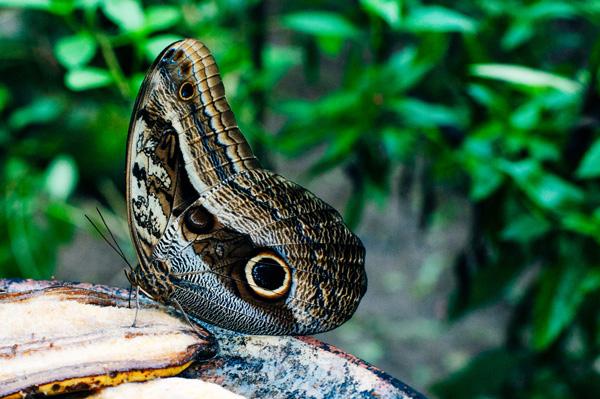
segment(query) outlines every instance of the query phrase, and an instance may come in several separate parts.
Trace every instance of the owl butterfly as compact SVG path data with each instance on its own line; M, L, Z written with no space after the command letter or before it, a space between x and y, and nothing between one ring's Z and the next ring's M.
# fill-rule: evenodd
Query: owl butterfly
M185 312L223 328L254 334L283 335L313 334L335 328L351 317L366 290L365 251L359 239L346 227L337 211L305 189L270 171L261 168L239 128L225 97L224 88L213 56L203 44L188 38L168 46L157 58L143 82L132 116L128 138L126 175L128 219L139 262L138 266L128 274L131 283L156 300L177 306Z

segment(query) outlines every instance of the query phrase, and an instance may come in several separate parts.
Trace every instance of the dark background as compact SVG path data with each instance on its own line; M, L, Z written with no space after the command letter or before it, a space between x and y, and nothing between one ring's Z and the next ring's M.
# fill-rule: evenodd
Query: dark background
M591 398L600 395L600 217L599 48L600 1L428 1L406 0L318 1L215 0L211 1L61 0L0 0L0 277L55 278L124 285L123 262L98 238L82 215L99 207L131 260L135 259L124 217L124 165L127 128L134 98L147 68L163 47L182 37L195 37L205 42L216 55L231 105L243 130L263 164L304 185L339 209L367 246L369 290L353 320L322 338L375 364L434 398Z

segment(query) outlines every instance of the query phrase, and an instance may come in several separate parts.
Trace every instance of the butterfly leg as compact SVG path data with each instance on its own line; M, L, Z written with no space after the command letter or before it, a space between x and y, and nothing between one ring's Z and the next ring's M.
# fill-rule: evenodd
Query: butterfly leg
M131 308L131 302L133 286L131 282L129 287L128 304L128 308Z
M210 338L204 332L200 331L194 323L192 323L187 314L183 309L180 304L176 299L172 298L171 299L176 306L179 311L184 317L187 322L194 331L198 335L205 338Z
M135 311L134 320L131 326L133 328L137 327L136 325L138 316L139 308L139 293L140 289L139 286L136 286L135 297L136 307ZM130 294L131 296L131 292L130 290Z

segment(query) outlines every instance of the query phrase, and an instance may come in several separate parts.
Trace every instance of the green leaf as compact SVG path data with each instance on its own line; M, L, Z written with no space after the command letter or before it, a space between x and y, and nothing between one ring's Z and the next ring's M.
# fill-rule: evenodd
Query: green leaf
M390 102L388 106L390 110L398 114L408 126L415 127L428 127L455 126L459 127L463 126L465 122L463 117L458 110L442 105L429 103L419 100L411 98L404 99Z
M477 31L477 24L475 20L469 17L455 11L439 6L423 6L415 9L409 15L405 22L405 26L411 31L416 32L424 32L428 31L435 32L454 32L473 33Z
M467 137L463 144L463 152L467 155L476 158L480 163L482 159L491 159L495 157L495 153L494 144L498 128L494 123L481 128L473 134Z
M361 0L360 2L363 9L370 13L378 16L384 20L393 28L397 28L400 26L401 14L401 7L400 0Z
M531 19L534 20L560 19L570 18L577 15L578 11L575 3L569 5L569 2L559 1L553 1L545 0L533 5L526 10L526 16Z
M536 218L528 214L521 214L508 220L508 224L501 233L501 237L505 240L515 241L523 243L526 243L542 236L550 229L551 225L544 219L540 218Z
M67 14L74 10L74 6L73 1L69 0L0 0L0 7L26 8L43 10L62 15Z
M542 174L537 181L531 186L531 190L538 202L550 209L556 209L580 203L584 200L585 196L581 189L565 180L551 174Z
M569 212L561 218L561 224L567 229L576 232L576 233L590 236L594 238L600 243L600 216L597 211L590 217L589 213Z
M355 128L349 128L338 131L330 140L330 144L321 158L317 162L313 164L309 171L309 176L314 176L322 173L336 166L342 162L352 154L353 149L361 135L361 131Z
M57 59L63 66L69 69L73 68L80 67L89 62L94 56L96 52L97 45L92 35L83 32L76 35L61 38L57 43L54 49L54 52Z
M549 160L556 161L560 160L561 155L558 147L556 143L547 140L543 138L537 138L531 137L528 142L527 145L532 157L539 161L545 161Z
M474 167L470 168L471 182L470 197L476 201L480 201L488 197L496 191L500 187L504 180L503 176L494 166L483 163L477 159L477 163Z
M522 106L514 110L510 118L511 125L518 129L525 130L533 130L539 123L541 115L541 110L539 105L536 101L531 101L526 103Z
M530 87L551 88L567 93L578 93L582 88L581 84L575 81L550 73L516 65L502 64L473 64L470 68L471 75L489 79L494 79L506 82Z
M181 18L181 10L177 7L169 5L155 5L147 7L145 14L145 27L150 31L155 31L170 28L179 22Z
M532 341L535 349L542 350L548 347L573 320L577 313L578 309L589 289L594 288L586 281L587 271L574 262L567 265L545 269L541 276L541 285L535 301L533 312L534 316Z
M515 23L511 26L503 37L501 42L504 49L511 50L523 44L533 37L535 33L534 25L528 21L524 22L520 21Z
M139 1L133 0L105 0L102 5L104 14L113 22L123 30L129 32L140 30L144 25L144 14Z
M0 0L0 6L4 7L27 8L41 9L45 10L49 9L52 2L52 0Z
M109 71L100 68L92 67L81 68L83 69L72 70L67 73L65 77L65 83L68 88L75 91L80 91L98 88L110 85L113 79Z
M286 15L282 17L282 24L286 27L292 30L303 33L318 36L327 36L343 38L353 38L358 36L360 32L353 24L337 13L320 11L305 11Z
M263 88L271 88L287 73L290 68L301 64L302 56L300 49L292 46L270 45L265 47L263 54L264 67L263 74Z
M274 105L275 109L286 116L291 120L301 122L310 121L315 118L316 109L315 105L311 102L306 100L296 99L291 99L278 102Z
M576 176L583 179L595 178L600 177L600 139L597 139L587 151L582 160L576 172Z
M340 37L334 36L317 36L317 42L319 47L322 52L326 54L332 56L338 56L343 48L344 43L344 39Z
M396 127L388 126L383 131L381 134L382 138L382 143L387 153L391 159L399 161L404 161L414 152L417 136L413 131L409 130L397 129Z
M39 97L30 104L24 107L20 108L13 112L8 121L9 125L12 129L18 130L35 123L47 123L55 120L60 114L64 108L64 105L58 99L49 97Z
M45 209L45 214L50 225L52 237L53 245L56 248L60 244L72 238L74 224L76 223L72 214L76 213L77 217L81 215L81 211L76 208L71 208L67 203L60 201L51 201ZM76 209L74 213L72 209Z
M283 64L283 69L286 69L292 66L300 64L302 57L302 53L300 49L296 47L280 45L267 45L263 53L263 59L266 65L279 69Z
M73 192L77 182L78 176L77 167L75 161L70 156L60 155L53 160L46 170L45 181L45 189L51 199L62 200L66 200Z
M20 158L13 157L5 161L5 163L2 178L6 180L20 180L26 178L29 172L30 167L25 161Z
M322 116L330 118L332 117L343 116L350 112L359 110L361 106L361 100L360 93L354 90L339 90L341 91L334 92L326 96L319 100L316 109L318 113L317 117Z
M147 59L151 62L159 55L161 51L174 42L175 42L184 38L176 35L168 34L163 35L159 35L151 38L146 41L144 48Z
M427 59L423 59L420 55L417 48L413 46L408 46L392 54L385 66L384 72L389 73L390 77L386 82L393 89L399 91L403 91L408 89L419 83L426 73L433 67L434 63ZM434 53L428 47L428 55Z
M504 104L503 103L504 99L500 95L490 88L480 84L472 83L467 86L467 90L469 94L475 101L484 106L488 108L495 109L502 109Z
M514 180L532 200L541 206L549 210L554 211L580 203L585 199L584 193L576 186L556 176L546 172L542 169L538 162L529 159L524 161L514 162L503 161L499 163L502 170L513 178Z

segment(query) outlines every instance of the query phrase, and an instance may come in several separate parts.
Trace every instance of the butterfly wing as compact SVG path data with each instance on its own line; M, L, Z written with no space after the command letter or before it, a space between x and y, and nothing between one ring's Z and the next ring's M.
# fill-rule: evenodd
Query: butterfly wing
M224 87L214 58L208 49L199 41L189 39L173 45L161 62L165 71L170 71L172 89L176 90L179 103L179 117L170 119L173 125L180 135L179 145L189 179L196 190L200 193L242 170L257 168L259 164L250 147L237 125L236 119L225 97Z
M158 73L151 73L146 76L136 101L130 124L127 146L126 169L126 198L130 230L141 266L147 264L157 243L164 233L169 217L173 211L178 174L182 164L177 144L178 136L170 121L162 115L162 101L165 96L164 91L165 78ZM150 70L156 70L157 61Z
M132 120L128 149L128 201L130 224L142 266L137 279L143 288L154 297L179 304L188 312L219 326L249 333L270 334L310 334L334 328L352 315L365 291L364 249L360 241L345 225L337 212L305 189L269 171L262 169L240 131L225 97L224 89L214 59L206 47L198 41L187 39L167 47L150 70L140 94ZM161 284L167 288L160 290L155 289ZM170 143L176 143L174 152Z
M197 201L217 220L221 230L236 232L239 249L234 253L223 252L220 257L207 248L218 248L219 242L211 242L209 237L201 236L194 240L206 243L186 257L199 261L178 263L173 269L175 285L179 287L173 294L183 306L199 317L226 328L249 333L280 335L305 335L326 331L338 326L351 317L365 292L367 283L364 269L365 251L361 242L344 224L338 212L308 191L284 178L264 169L256 169L240 173L203 193ZM291 278L288 286L283 280L269 286L251 277L252 259L277 260L282 269L288 270ZM209 250L212 261L205 263L200 261ZM195 237L178 237L175 241L185 242ZM281 296L271 295L280 287L284 288Z

